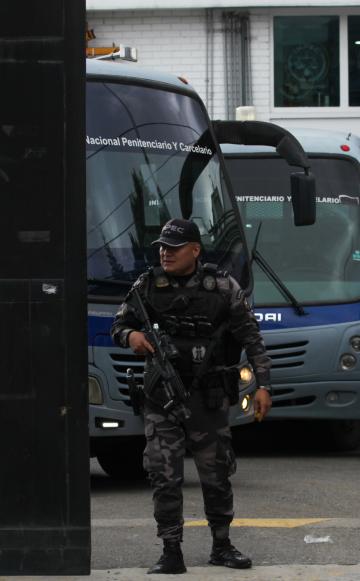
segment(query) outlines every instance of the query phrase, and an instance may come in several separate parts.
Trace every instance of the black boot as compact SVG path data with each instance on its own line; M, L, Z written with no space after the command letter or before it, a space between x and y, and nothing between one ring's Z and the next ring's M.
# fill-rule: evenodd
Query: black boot
M251 568L252 562L250 558L244 555L233 546L230 542L229 538L225 539L220 540L214 539L212 550L210 557L209 563L214 565L230 567L231 568L244 569Z
M185 573L187 570L184 563L183 555L181 549L180 542L164 540L164 546L163 553L157 563L150 568L147 572L149 574L178 574Z

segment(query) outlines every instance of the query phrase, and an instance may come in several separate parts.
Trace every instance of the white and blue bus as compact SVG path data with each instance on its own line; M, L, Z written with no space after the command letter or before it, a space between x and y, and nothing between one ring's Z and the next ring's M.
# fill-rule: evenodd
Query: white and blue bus
M128 367L135 369L137 381L142 382L143 359L112 344L109 331L117 308L138 276L158 259L150 242L157 238L164 222L178 215L193 219L201 230L204 261L218 264L219 268L227 270L246 288L249 284L249 259L238 210L229 190L220 149L216 142L207 113L199 97L186 82L173 76L142 70L138 65L87 60L87 130L86 134L88 237L89 359L89 388L91 452L110 476L124 476L141 470L141 456L143 425L141 417L133 415L125 373ZM232 407L232 425L253 420L251 397L254 388L254 377L244 364L239 383L241 391L240 405ZM192 163L183 168L190 155Z
M360 165L360 139L355 135L315 130L293 130L306 152L316 181L316 223L305 228L295 228L292 221L291 196L289 190L289 166L272 147L223 145L222 149L242 218L252 262L254 281L254 306L272 362L273 406L268 418L329 420L323 427L329 431L339 448L348 449L355 447L360 441Z
M138 383L142 382L143 360L128 349L120 349L112 344L109 331L117 308L138 276L159 259L150 242L158 237L163 223L174 217L192 218L199 227L202 238L202 261L217 264L220 269L229 271L250 294L252 281L249 254L237 204L233 195L215 130L199 97L185 80L174 76L141 69L138 65L87 60L87 127L86 142L88 233L87 238L88 266L89 331L88 335L89 359L90 446L92 455L96 455L101 465L109 475L125 477L141 470L141 451L143 447L143 423L141 417L133 415L126 378L127 367L133 367ZM231 408L231 425L235 426L252 421L254 416L252 397L255 385L253 372L244 360L239 366L240 404ZM287 133L285 137L286 147L305 169L307 162L299 145ZM220 121L216 126L219 133L229 134ZM283 137L281 129L276 128L276 141ZM296 188L301 195L303 174ZM237 140L237 127L233 136Z

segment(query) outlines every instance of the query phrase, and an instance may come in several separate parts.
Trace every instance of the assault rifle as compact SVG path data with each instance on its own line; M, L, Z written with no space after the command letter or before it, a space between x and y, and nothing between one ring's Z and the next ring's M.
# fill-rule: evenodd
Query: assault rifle
M147 338L154 348L154 352L151 356L149 370L144 371L144 385L143 390L144 394L150 401L153 400L152 394L156 386L160 383L164 391L166 397L166 401L162 406L164 410L171 412L185 419L190 417L190 413L186 406L189 395L178 374L175 370L171 362L179 356L178 350L170 339L169 335L159 329L157 324L152 325L145 307L137 287L132 292L136 300L142 320ZM138 412L139 407L136 401L135 391L136 386L132 370L128 368L127 375L130 391L130 396L133 403L134 413Z

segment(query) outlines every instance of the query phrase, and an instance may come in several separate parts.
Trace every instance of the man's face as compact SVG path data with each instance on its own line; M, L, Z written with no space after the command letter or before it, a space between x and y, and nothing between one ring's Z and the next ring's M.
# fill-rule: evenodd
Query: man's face
M160 245L160 263L165 272L177 276L184 276L193 272L196 266L196 261L200 253L200 244L191 242L179 247L172 247L164 245Z

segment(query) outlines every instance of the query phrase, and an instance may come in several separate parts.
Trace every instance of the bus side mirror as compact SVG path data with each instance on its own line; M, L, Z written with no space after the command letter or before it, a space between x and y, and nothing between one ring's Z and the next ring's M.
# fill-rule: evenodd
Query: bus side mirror
M300 226L311 225L315 223L316 219L315 180L314 176L309 173L293 173L291 176L291 192L295 226Z

